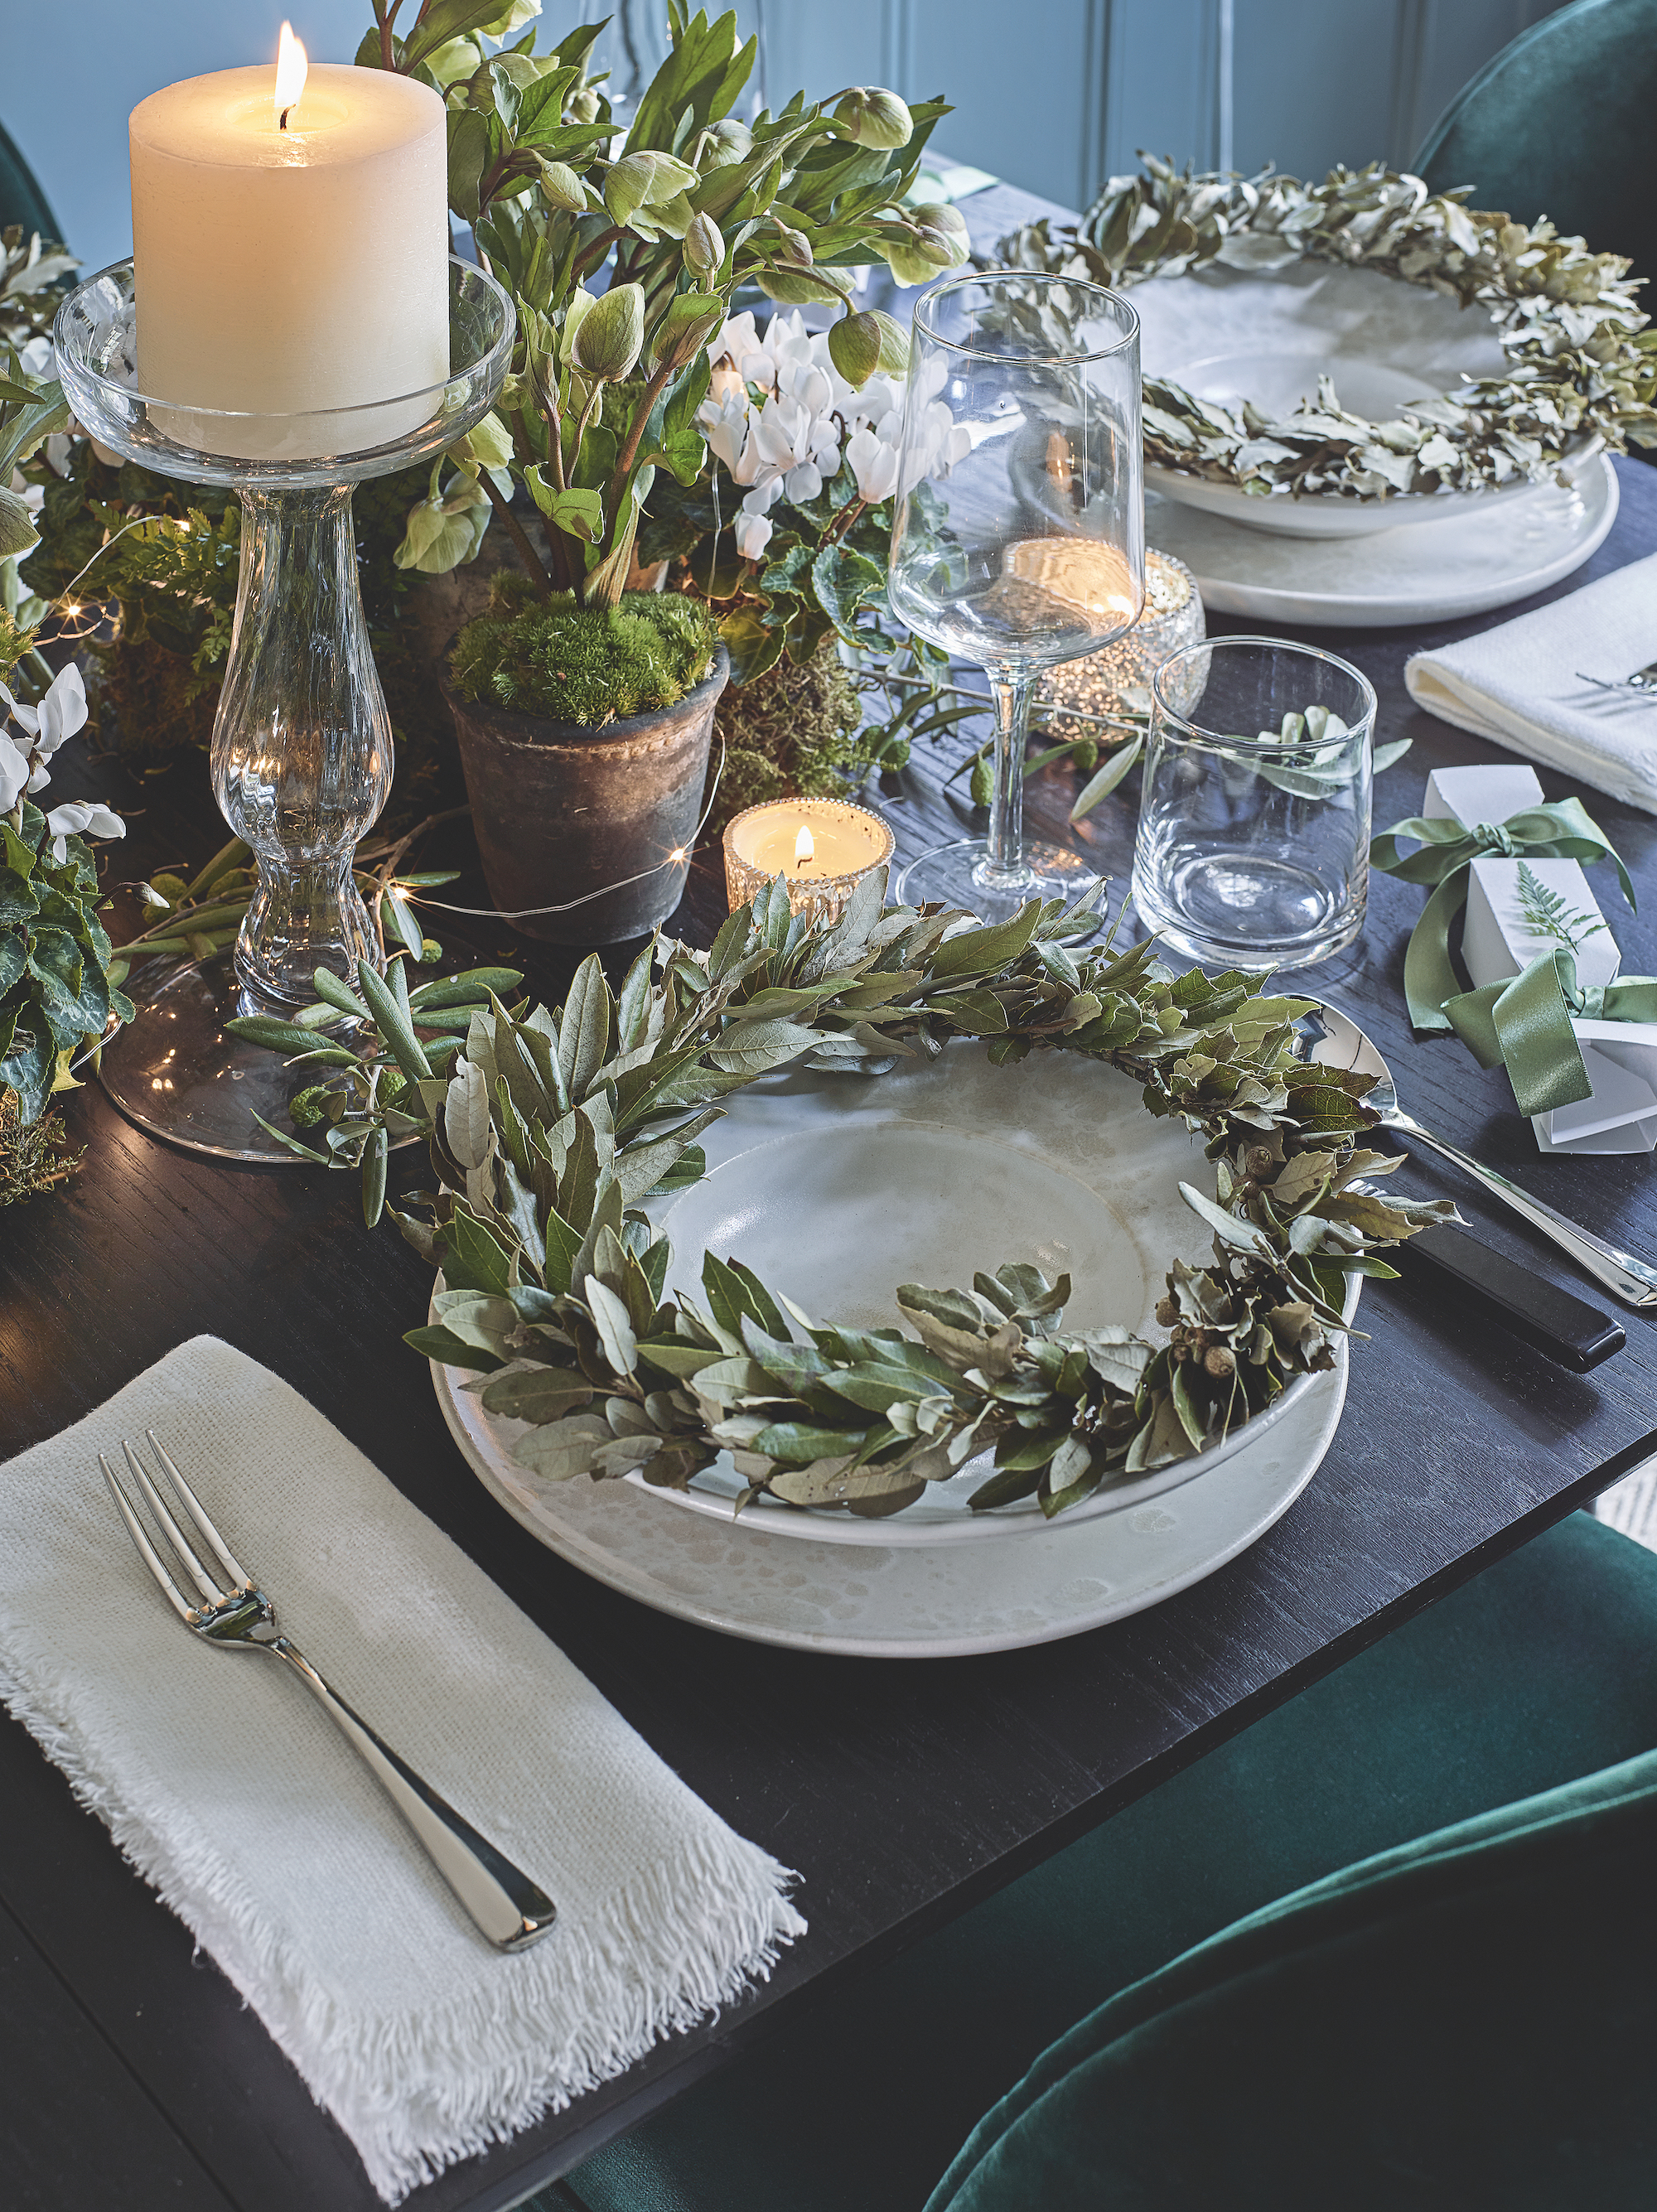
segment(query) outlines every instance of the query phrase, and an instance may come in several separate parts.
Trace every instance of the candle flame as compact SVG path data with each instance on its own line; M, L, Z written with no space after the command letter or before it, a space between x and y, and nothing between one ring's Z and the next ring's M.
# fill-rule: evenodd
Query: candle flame
M284 21L281 27L274 95L278 129L287 129L288 112L300 101L307 73L307 57L304 45L294 34L290 22Z
M797 866L810 862L814 857L814 841L810 829L803 825L799 830L795 842L794 860Z

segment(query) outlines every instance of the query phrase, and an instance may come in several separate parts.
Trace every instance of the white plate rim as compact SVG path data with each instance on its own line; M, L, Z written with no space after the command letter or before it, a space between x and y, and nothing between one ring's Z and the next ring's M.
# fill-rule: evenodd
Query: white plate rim
M470 1401L476 1434L452 1380L456 1372L430 1362L434 1391L446 1425L464 1459L488 1491L521 1528L559 1557L615 1591L659 1612L741 1640L828 1656L881 1659L919 1659L972 1656L1059 1641L1150 1609L1217 1571L1257 1542L1287 1511L1313 1480L1336 1433L1344 1403L1350 1364L1348 1345L1342 1340L1333 1369L1311 1379L1328 1390L1329 1399L1306 1459L1259 1509L1211 1553L1126 1603L1107 1601L1059 1627L1048 1624L1035 1632L996 1631L980 1637L852 1638L740 1620L628 1566L576 1530L561 1528L562 1542L555 1542L551 1528L531 1516L512 1487L516 1478L494 1465L496 1446ZM1107 1541L1120 1524L1109 1518L1066 1535L1062 1520L1042 1532L1071 1549L1064 1571L1074 1576L1077 1543ZM1235 1474L1235 1464L1205 1470L1217 1480ZM990 1561L994 1553L968 1553L964 1558Z
M1365 629L1462 619L1513 603L1565 579L1597 551L1615 524L1620 502L1620 484L1609 454L1597 456L1605 500L1601 514L1587 520L1582 534L1565 550L1535 568L1461 592L1450 592L1427 606L1420 598L1300 590L1254 585L1205 574L1200 553L1174 549L1174 556L1193 569L1205 605L1216 611L1312 624L1328 620ZM1270 536L1275 546L1304 546L1311 555L1326 549L1327 540L1281 533L1250 532L1248 526L1209 513L1205 520L1246 535ZM1592 475L1585 471L1578 486L1585 490Z

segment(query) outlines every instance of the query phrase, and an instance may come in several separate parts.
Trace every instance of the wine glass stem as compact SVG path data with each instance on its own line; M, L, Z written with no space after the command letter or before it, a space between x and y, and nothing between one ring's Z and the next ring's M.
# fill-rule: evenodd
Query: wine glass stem
M389 719L367 637L358 585L349 487L313 489L246 488L243 489L239 603L211 748L215 792L228 823L254 850L259 880L236 945L236 967L249 1011L285 1013L314 1000L313 970L325 966L349 983L362 961L380 968L384 958L350 871L355 848L383 807L393 772Z
M1023 859L1023 766L1032 683L1030 678L1005 677L991 669L986 671L996 714L992 788L986 857L980 868L986 883L1015 885L1029 873Z

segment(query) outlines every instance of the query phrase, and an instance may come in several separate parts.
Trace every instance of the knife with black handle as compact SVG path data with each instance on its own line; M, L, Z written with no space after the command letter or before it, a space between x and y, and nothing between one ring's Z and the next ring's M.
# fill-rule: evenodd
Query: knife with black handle
M1620 1322L1458 1229L1439 1224L1417 1234L1386 1255L1408 1279L1469 1294L1511 1331L1562 1366L1586 1373L1624 1347L1627 1339Z

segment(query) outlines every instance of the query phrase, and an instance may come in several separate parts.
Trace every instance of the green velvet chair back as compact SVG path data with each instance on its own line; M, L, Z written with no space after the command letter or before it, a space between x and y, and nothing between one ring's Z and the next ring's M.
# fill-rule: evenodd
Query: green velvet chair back
M1657 1756L1652 1753L1361 1862L1252 1916L1114 1997L1053 2046L978 2127L931 2199L927 2212L1645 2212L1657 2191L1657 2105L1650 2074L1657 2033Z
M1593 250L1625 254L1657 293L1657 0L1577 0L1534 25L1498 53L1460 93L1426 138L1411 167L1436 192L1470 185L1475 208L1502 210L1528 226L1545 214L1563 234L1581 234Z
M20 224L27 234L37 231L45 240L64 243L58 222L29 165L4 128L0 125L0 228Z

